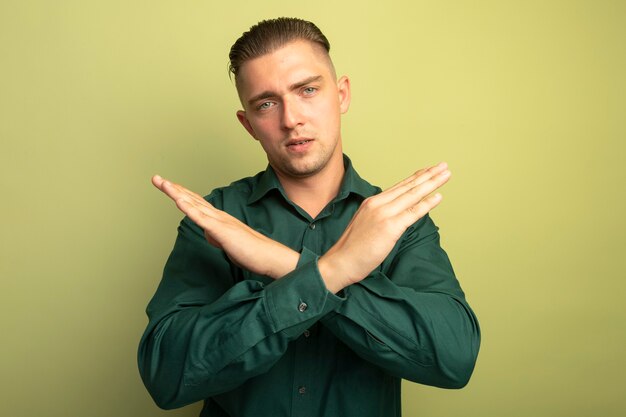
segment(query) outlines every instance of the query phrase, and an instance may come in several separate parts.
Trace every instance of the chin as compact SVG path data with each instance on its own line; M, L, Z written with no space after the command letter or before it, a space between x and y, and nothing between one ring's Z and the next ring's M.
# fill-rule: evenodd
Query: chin
M318 152L319 153L312 153L298 157L288 156L277 160L275 164L271 163L274 169L279 171L285 175L295 178L305 178L310 177L320 172L330 164L333 158L333 153L330 154Z
M316 174L321 171L322 167L316 168L318 167L306 169L293 169L291 166L289 169L285 170L286 173L293 177L302 178L306 178Z
M293 177L304 178L309 177L318 173L325 167L327 163L321 162L312 162L314 163L291 164L286 164L283 168L283 172Z

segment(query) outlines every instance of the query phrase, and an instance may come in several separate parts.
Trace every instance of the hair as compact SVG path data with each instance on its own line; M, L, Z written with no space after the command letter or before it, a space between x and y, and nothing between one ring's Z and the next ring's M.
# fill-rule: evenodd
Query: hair
M294 18L281 17L274 19L264 20L251 27L248 31L243 33L241 37L234 43L230 50L229 57L230 61L229 66L229 74L234 75L236 81L241 65L247 61L272 52L293 41L300 40L304 40L309 41L323 48L328 56L330 49L330 44L328 40L318 27L310 21Z

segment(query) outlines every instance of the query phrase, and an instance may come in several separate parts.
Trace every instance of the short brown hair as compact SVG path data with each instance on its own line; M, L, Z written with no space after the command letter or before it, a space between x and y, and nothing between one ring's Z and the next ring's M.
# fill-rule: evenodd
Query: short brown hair
M247 61L272 52L290 42L297 40L307 40L322 47L328 55L330 48L330 44L328 40L318 27L310 21L294 18L281 17L276 19L264 20L251 27L248 31L243 33L241 37L234 43L230 50L229 57L230 61L229 68L229 73L233 74L236 80L240 68L243 63Z

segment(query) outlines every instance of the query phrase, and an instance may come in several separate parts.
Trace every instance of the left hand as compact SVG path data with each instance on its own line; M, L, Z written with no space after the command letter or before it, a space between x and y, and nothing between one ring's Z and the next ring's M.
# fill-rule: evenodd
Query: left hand
M404 232L412 225L440 203L441 197L440 193L432 194L449 180L450 172L446 162L419 171L383 192L364 200L340 238L319 260L318 265L323 280L330 291L335 293L349 285L360 281L370 274L389 254Z

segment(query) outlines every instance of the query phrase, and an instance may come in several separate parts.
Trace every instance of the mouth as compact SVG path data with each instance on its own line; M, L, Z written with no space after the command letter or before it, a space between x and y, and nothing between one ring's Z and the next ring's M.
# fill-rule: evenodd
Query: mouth
M289 147L292 146L298 146L303 145L312 141L312 139L292 139L287 142L287 146Z
M313 141L313 139L302 138L298 138L296 139L292 139L288 141L286 145L287 149L288 149L293 152L303 152L307 151L309 147L310 147Z

